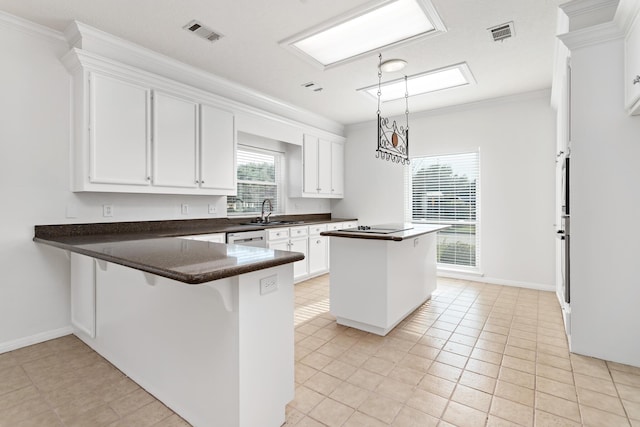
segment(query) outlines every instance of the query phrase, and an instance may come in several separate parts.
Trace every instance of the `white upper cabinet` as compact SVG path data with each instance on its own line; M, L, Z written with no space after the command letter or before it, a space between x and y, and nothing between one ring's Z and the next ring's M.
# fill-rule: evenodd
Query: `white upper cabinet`
M334 197L343 197L344 193L344 144L337 142L331 142L331 195Z
M138 185L149 185L150 172L149 167L150 139L149 119L150 105L150 92L149 88L95 73L89 73L89 80L90 93L89 97L90 103L89 110L90 114L88 127L89 139L88 180L92 183Z
M232 195L236 193L235 163L236 141L233 112L214 107L220 101L211 94L154 74L74 49L62 59L73 75L74 111L73 177L72 191L210 195Z
M234 115L230 112L202 104L200 108L200 126L201 130L200 137L200 187L217 190L217 194L236 195L236 144L234 124Z
M192 188L198 187L199 181L197 168L199 147L198 134L198 104L192 101L175 96L155 91L153 97L153 184L158 186Z
M317 174L318 193L322 195L329 196L331 195L332 183L331 142L322 140L318 140L317 162L318 176Z
M302 154L303 152L303 161L302 165L303 169L303 192L309 194L317 194L320 190L318 180L318 152L319 138L308 135L304 135Z
M289 175L290 197L336 198L343 197L344 165L344 148L342 143L324 140L312 135L305 134L302 149L293 149L289 161Z
M640 16L636 16L635 21L626 37L625 44L625 93L626 107L631 115L636 115L640 114Z

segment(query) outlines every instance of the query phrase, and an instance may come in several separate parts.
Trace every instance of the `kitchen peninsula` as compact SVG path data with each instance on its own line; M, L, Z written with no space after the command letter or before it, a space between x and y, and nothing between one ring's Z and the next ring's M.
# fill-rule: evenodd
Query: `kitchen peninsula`
M59 233L55 226L37 226L34 241L69 251L71 270L72 325L77 336L131 378L194 426L281 426L285 421L285 406L294 398L293 263L305 257L300 253L143 234L74 234L74 226L59 226L63 231Z
M431 297L432 293L436 286L436 262L437 232L448 227L440 225L421 225L406 223L372 226L360 226L356 228L321 233L331 238L330 262L331 266L330 299L330 310L340 324L383 336L389 332L409 314Z

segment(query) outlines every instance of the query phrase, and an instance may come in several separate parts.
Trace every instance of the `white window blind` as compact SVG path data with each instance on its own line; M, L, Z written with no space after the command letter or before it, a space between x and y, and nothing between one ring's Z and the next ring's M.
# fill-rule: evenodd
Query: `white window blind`
M423 222L450 225L452 226L438 233L438 263L444 266L452 266L459 268L477 270L479 266L479 231L478 210L479 152L412 158L407 188L408 196L407 216L414 222Z
M237 152L237 196L227 196L227 214L260 214L264 199L270 199L273 205L273 214L282 213L282 175L283 153L243 146L239 146Z

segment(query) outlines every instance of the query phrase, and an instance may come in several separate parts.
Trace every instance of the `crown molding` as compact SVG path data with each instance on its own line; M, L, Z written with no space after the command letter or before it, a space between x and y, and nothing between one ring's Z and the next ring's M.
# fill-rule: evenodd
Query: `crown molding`
M308 111L221 77L215 75L198 68L107 33L77 21L73 21L64 32L65 39L72 46L140 69L217 95L221 97L265 111L306 125L315 127L339 135L344 135L344 125L312 112Z
M574 18L583 15L596 13L603 11L617 8L620 0L575 0L559 5L559 6L570 18Z
M66 42L66 40L63 33L56 31L44 26L40 25L19 17L0 11L0 26L19 31L23 33L47 39L51 41L59 41Z
M612 21L606 23L600 24L590 27L568 32L557 36L571 51L595 45L606 42L624 38L624 32Z
M567 15L569 22L569 26L568 31L575 31L605 23L613 20L620 0L574 0L563 4L558 7Z
M621 0L616 13L614 20L620 29L626 34L628 33L635 20L640 19L636 17L640 14L640 0Z

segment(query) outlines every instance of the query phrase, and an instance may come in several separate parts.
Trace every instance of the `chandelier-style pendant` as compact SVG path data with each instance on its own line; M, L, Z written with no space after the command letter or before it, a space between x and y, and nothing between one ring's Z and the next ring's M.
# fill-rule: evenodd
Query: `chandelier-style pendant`
M378 131L378 144L376 152L376 158L387 160L405 165L410 163L409 156L409 151L408 96L407 77L405 74L405 114L406 122L405 126L398 126L395 120L390 124L389 118L382 117L380 109L381 101L382 58L380 53L379 58L378 78L379 76L378 94L378 109L377 113Z

